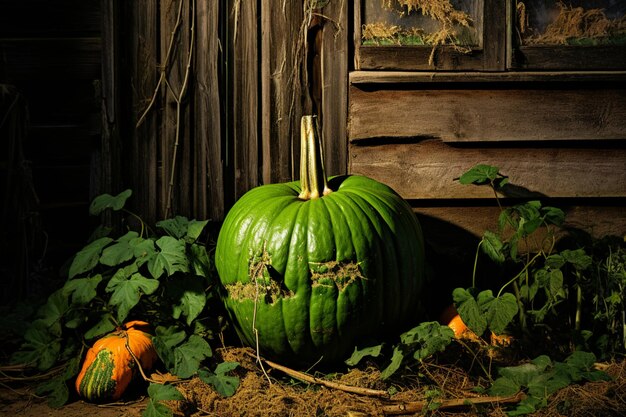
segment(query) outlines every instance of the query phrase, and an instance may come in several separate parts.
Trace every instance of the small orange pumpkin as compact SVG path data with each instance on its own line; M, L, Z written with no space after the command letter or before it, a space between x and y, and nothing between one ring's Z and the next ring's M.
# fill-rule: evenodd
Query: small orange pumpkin
M440 316L440 323L446 325L452 329L456 338L470 337L468 338L476 337L475 335L467 326L463 321L455 308L454 304L451 304L444 310Z
M123 325L113 332L99 339L87 353L81 371L76 380L76 390L81 397L91 401L116 400L120 398L137 372L136 357L143 370L149 370L157 360L157 354L152 343L151 336L148 332L149 324L142 321L131 321Z
M456 338L460 338L465 335L465 333L469 331L468 327L466 325L461 318L459 314L457 314L457 315L453 317L447 325L452 329Z

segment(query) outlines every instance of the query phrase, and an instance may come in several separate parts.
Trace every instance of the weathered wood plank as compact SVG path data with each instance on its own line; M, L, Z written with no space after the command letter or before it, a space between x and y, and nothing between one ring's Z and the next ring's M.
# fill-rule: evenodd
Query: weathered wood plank
M468 53L462 53L449 46L442 46L435 49L435 60L433 64L428 64L433 48L426 46L365 46L361 45L359 51L359 69L364 70L424 70L428 71L437 70L483 70L483 55L481 49L474 49Z
M605 140L626 138L626 89L623 84L614 85L594 85L595 88L541 87L512 87L504 89L452 88L444 86L407 89L387 88L360 88L354 85L350 87L349 138L353 140L381 137L431 137L453 142L512 141L529 140Z
M483 70L488 71L501 71L506 69L506 47L507 31L506 20L507 2L498 0L485 0L483 11L483 17L481 20L483 24Z
M591 47L581 46L520 46L512 56L512 67L524 69L563 70L618 70L626 68L626 46L595 46Z
M508 192L511 196L528 197L543 195L551 197L626 197L626 147L622 145L606 148L597 147L588 149L557 147L498 148L492 147L454 147L437 140L427 140L418 142L361 145L353 142L350 147L350 173L367 175L389 185L407 199L441 199L494 198L488 187L464 186L455 181L461 174L476 164L481 163L498 166L503 174L508 175L515 186L508 187Z
M0 75L6 81L13 82L27 80L49 80L62 81L84 79L96 80L100 78L101 42L100 37L88 37L86 38L38 38L0 39L0 55L3 59L0 63Z
M299 146L293 145L299 143L300 119L305 108L311 109L311 101L308 91L302 86L306 86L306 51L304 41L307 28L304 21L303 2L288 2L275 0L261 2L261 47L262 133L262 183L285 182L298 177L296 170L299 164Z
M500 211L496 205L490 206L476 206L470 201L467 205L428 207L420 206L419 202L415 202L413 208L421 222L427 240L437 242L443 245L452 245L459 240L454 237L467 233L479 239L485 230L497 231L497 221ZM583 205L573 199L554 201L547 199L542 199L542 203L547 206L555 206L561 208L565 213L565 220L564 229L580 231L597 238L605 236L623 236L626 232L626 209L611 204Z
M259 70L260 53L258 49L259 39L257 2L248 2L237 0L230 0L229 4L231 8L229 14L229 37L232 43L232 103L229 111L232 116L230 127L232 135L234 167L233 183L234 193L234 199L238 199L246 192L259 184L259 126L258 113L260 97L259 92L260 77Z
M348 24L348 7L346 1L330 1L324 8L322 12L324 19L322 23L321 55L322 77L321 83L322 105L320 116L322 138L324 142L324 149L325 167L328 175L338 175L347 172L347 84L349 52L348 41L349 37Z
M120 42L120 30L122 26L121 8L119 2L107 0L100 0L102 15L102 30L101 34L102 40L101 111L101 139L99 152L97 152L99 164L95 165L99 171L93 174L96 179L92 192L92 198L103 193L116 194L122 191L121 176L121 129L122 117L120 104L122 99L121 93L120 64L123 54Z
M584 83L626 83L626 71L518 71L496 72L459 72L407 71L352 71L349 75L349 84L406 84L429 83L513 83L540 82L548 82L560 84L577 82Z
M164 104L162 112L161 128L160 158L162 165L160 191L162 207L160 209L163 217L168 217L176 213L187 215L191 213L189 193L192 189L191 182L191 159L193 144L191 143L190 108L187 99L190 79L188 75L188 59L190 51L191 22L194 17L191 13L192 2L186 2L182 0L162 0L160 4L160 27L161 43L160 57L162 64L168 56L166 76L168 87L162 89L162 99ZM172 45L169 58L168 51ZM170 43L173 37L173 44Z
M131 85L125 84L123 90L130 89L132 96L125 104L123 111L128 111L132 116L129 121L131 125L124 132L129 142L125 147L126 156L124 170L128 176L125 180L134 193L132 203L139 208L144 220L151 224L162 218L158 205L160 201L157 186L159 175L157 167L158 156L157 147L159 135L158 122L159 116L154 107L139 127L134 128L144 110L148 107L157 84L158 74L159 55L157 50L159 29L158 24L158 8L154 1L146 0L138 0L131 2L124 2L122 14L125 19L125 30L130 30L132 37L125 39L127 66L121 63L123 72L120 76L130 81Z
M195 218L221 220L224 216L224 173L222 159L222 147L220 102L218 78L218 55L219 51L218 36L218 2L197 2L197 41L195 45L197 51L195 72L194 107L195 120L193 145L194 149L193 184L193 189L188 191L193 195L193 214Z

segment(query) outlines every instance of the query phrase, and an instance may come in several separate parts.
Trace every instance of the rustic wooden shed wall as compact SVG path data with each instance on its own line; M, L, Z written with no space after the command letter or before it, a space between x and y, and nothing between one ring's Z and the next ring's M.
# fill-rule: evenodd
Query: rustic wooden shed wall
M16 84L27 93L31 110L28 157L33 159L47 230L61 242L82 243L91 230L86 208L90 198L100 193L133 189L132 208L150 223L173 214L214 220L217 225L233 202L247 190L262 183L285 181L297 178L299 121L302 114L317 113L320 119L329 174L362 173L386 182L411 202L434 244L454 245L460 232L474 236L493 224L496 213L490 194L476 187L461 187L453 179L477 162L499 165L524 194L517 197L541 197L568 210L569 224L598 234L626 232L625 72L618 67L536 71L528 67L506 72L504 32L486 30L485 52L477 58L442 54L433 69L428 63L429 50L416 53L417 68L393 68L388 51L356 49L358 1L334 0L321 2L253 1L106 0L47 2L30 0L21 2L3 2L0 81ZM487 1L487 17L502 14L508 2ZM546 65L545 54L528 58ZM442 69L441 65L459 66L452 71Z
M229 206L247 190L262 183L288 181L297 178L299 127L300 115L314 113L319 115L325 140L326 165L330 174L345 173L347 168L346 124L348 64L347 2L329 2L323 16L307 2L247 2L236 0L218 2L140 1L131 2L103 1L103 81L106 130L103 139L103 154L109 156L104 165L102 183L113 189L132 188L143 215L151 222L173 214L221 220Z
M100 1L67 0L56 2L37 0L0 1L0 82L4 91L12 93L2 97L0 116L0 197L4 227L0 228L0 247L9 249L0 255L0 301L14 301L27 294L34 295L51 281L46 277L59 275L52 268L60 267L70 254L78 249L90 234L93 224L87 213L88 201L99 188L92 173L99 160L100 133L101 16Z

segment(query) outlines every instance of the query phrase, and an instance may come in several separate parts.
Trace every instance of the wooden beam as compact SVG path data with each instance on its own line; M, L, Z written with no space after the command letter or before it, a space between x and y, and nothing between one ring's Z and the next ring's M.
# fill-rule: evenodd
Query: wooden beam
M299 161L299 147L293 145L299 143L300 118L307 103L308 91L303 90L301 78L306 67L305 50L302 42L305 31L303 3L271 0L261 2L261 55L261 72L262 94L261 102L262 128L262 183L287 182L297 177L296 168Z
M350 36L348 22L348 2L342 1L330 1L324 8L322 12L323 17L321 38L321 64L322 78L321 83L322 105L320 116L322 135L324 146L325 167L328 175L338 175L347 173L347 102L349 50L348 40Z
M518 71L496 72L463 72L403 71L352 71L349 75L349 81L351 85L366 84L393 84L442 83L509 83L548 82L560 84L567 83L622 83L626 82L626 71Z
M626 88L622 85L596 85L592 88L518 86L494 89L477 87L431 86L427 84L411 89L402 89L391 87L360 88L356 86L350 87L349 136L351 141L374 138L423 137L437 138L451 142L553 141L558 140L617 140L626 139Z
M514 185L507 188L508 196L525 198L552 197L626 197L626 148L619 146L606 148L536 147L455 147L437 140L426 140L401 143L379 143L353 142L350 147L351 173L367 175L392 187L406 199L465 199L469 198L490 199L494 195L488 187L461 185L455 179L474 165L481 163L497 166L503 174L508 175Z
M260 137L259 120L260 86L260 56L258 47L260 34L258 24L258 1L248 1L230 0L229 4L231 8L228 12L229 20L229 38L232 44L230 49L232 78L232 100L229 111L232 116L230 124L230 130L234 165L232 178L234 191L233 200L237 199L250 189L259 185L259 167L260 163L259 154Z
M195 88L193 89L195 122L193 133L192 190L188 190L192 195L192 213L195 218L206 219L222 220L224 216L224 168L222 152L222 143L221 105L218 75L218 60L220 49L218 32L219 10L219 2L208 2L198 1L196 5L196 27L197 39L195 43L196 52L195 59Z

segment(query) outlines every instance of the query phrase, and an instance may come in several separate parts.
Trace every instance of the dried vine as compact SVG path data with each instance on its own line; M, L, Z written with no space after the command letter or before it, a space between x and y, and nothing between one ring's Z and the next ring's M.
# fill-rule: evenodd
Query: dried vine
M178 158L178 150L180 139L181 123L182 103L188 90L189 80L191 74L193 54L195 42L195 10L196 0L190 1L190 19L191 23L189 31L190 35L185 70L182 83L178 93L168 78L169 71L174 64L172 54L175 45L181 31L183 14L183 6L188 3L180 0L174 27L170 34L169 41L165 58L159 69L160 75L151 98L146 108L142 113L136 124L136 129L141 126L149 113L153 110L159 94L164 86L171 93L176 104L176 125L175 138L171 158L171 170L168 185L166 199L167 203L164 215L166 218L170 216L175 175L176 162Z

